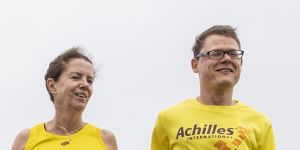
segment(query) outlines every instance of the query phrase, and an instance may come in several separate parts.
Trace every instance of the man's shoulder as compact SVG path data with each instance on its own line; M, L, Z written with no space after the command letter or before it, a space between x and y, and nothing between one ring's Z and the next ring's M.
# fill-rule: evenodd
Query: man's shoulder
M194 107L194 104L196 100L193 98L190 98L186 99L172 106L166 108L161 111L160 110L160 115L164 115L180 113L183 111L187 110L189 108Z
M271 124L271 120L270 120L269 116L268 116L263 112L257 109L256 107L248 105L248 104L243 103L241 104L243 109L247 111L244 113L248 113L247 114L252 116L254 118L258 118L259 120L260 121L261 121L267 124Z

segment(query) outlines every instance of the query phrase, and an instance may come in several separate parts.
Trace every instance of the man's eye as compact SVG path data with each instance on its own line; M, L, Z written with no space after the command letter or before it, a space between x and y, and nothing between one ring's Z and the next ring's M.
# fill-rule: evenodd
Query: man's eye
M222 55L222 52L211 52L210 55L213 56L218 56Z
M231 56L235 56L234 57L239 55L235 53L232 54L228 54Z
M232 56L236 56L240 55L236 52L230 52L232 53L228 53L228 55Z

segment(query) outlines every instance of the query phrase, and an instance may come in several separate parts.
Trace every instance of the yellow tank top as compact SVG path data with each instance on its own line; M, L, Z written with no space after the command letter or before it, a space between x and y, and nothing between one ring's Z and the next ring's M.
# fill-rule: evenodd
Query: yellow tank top
M46 132L45 127L44 129L44 124L40 124L30 129L30 133L27 141L25 145L24 150L107 150L107 148L103 141L100 133L100 129L88 123L77 133L71 135L71 140L69 144L63 145L62 144L63 142L68 141L69 137L68 136L58 135Z

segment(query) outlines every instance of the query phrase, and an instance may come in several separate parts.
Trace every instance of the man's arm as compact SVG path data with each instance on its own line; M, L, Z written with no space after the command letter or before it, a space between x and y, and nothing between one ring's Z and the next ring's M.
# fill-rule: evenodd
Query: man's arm
M265 131L266 131L264 135L263 136L263 137L260 142L261 143L259 147L259 150L275 150L276 148L274 136L272 125L270 124Z
M151 150L168 150L169 148L169 144L167 134L165 130L165 129L161 116L162 118L161 113L160 113L158 117L154 128L153 131L152 135Z
M29 134L30 130L29 129L25 129L21 131L17 136L12 146L12 150L24 150L24 147L27 141Z

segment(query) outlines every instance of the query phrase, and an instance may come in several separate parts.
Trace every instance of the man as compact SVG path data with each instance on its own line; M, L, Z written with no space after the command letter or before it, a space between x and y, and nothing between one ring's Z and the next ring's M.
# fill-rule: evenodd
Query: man
M191 61L191 65L194 72L198 74L200 83L200 96L186 100L183 102L165 110L160 113L153 131L152 138L151 150L275 150L275 146L271 122L263 114L244 104L238 100L232 100L233 88L238 81L240 76L244 51L240 50L241 45L235 31L231 26L225 25L218 25L210 28L197 37L193 49L194 57Z

